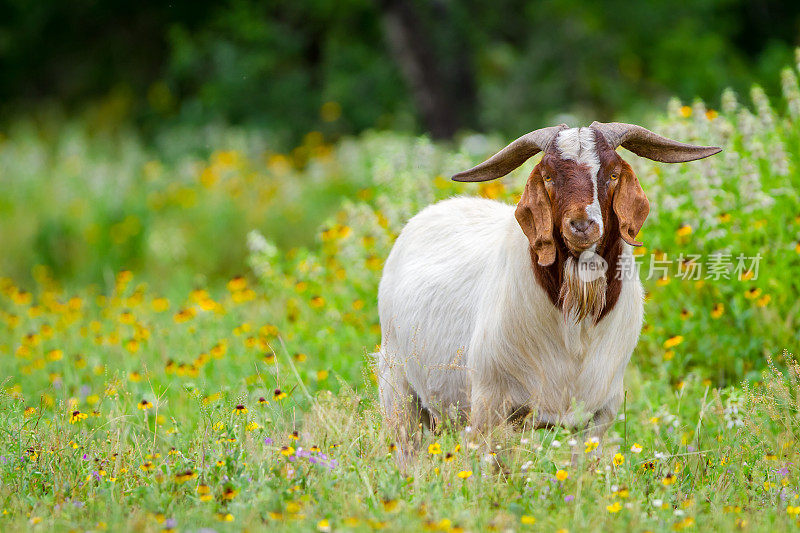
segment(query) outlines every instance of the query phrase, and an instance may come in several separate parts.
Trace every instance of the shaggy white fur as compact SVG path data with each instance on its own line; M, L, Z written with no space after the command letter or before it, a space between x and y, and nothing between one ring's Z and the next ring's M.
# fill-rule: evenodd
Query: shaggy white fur
M436 421L443 416L470 418L472 426L489 429L520 407L534 411L537 422L577 427L608 424L615 417L623 395L623 374L639 336L643 315L643 291L638 275L624 279L617 305L596 325L592 316L574 323L556 308L534 278L528 242L514 216L514 206L480 198L455 198L430 206L411 219L398 238L386 262L379 290L379 309L383 339L376 359L381 404L388 421L400 429L414 429L419 421L416 407L406 399L414 396ZM624 244L623 256L631 256L631 248Z

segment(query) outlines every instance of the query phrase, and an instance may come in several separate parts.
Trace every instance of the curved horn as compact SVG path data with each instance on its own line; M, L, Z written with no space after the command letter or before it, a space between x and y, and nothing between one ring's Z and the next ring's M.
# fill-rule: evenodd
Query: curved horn
M460 182L478 182L491 180L502 177L522 165L525 161L539 152L545 150L559 132L568 127L566 124L539 129L531 132L517 139L487 160L471 169L457 173L451 179Z
M638 125L617 122L603 123L595 121L589 126L600 131L612 148L623 147L638 155L658 162L673 163L686 162L701 159L721 152L723 148L692 145L679 142L659 135Z

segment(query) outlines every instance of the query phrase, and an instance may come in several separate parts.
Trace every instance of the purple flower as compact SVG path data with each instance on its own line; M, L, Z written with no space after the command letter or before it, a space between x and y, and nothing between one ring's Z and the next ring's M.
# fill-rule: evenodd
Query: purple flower
M169 518L165 520L164 524L164 528L168 529L172 529L176 528L177 524L177 520L173 518Z
M789 474L789 470L787 466L785 466L779 469L775 470L774 471L778 474L783 476L787 476Z
M568 503L574 500L574 495L570 495L572 494L564 496L564 501Z
M269 445L273 444L273 440L271 438L267 437L264 439L264 443L267 445Z

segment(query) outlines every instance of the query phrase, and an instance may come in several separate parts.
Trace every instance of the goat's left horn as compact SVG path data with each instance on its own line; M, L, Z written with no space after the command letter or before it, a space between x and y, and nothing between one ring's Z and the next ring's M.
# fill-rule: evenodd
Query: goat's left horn
M682 143L659 135L638 125L614 122L608 123L602 123L594 121L590 126L601 132L613 149L621 146L640 156L659 162L673 163L686 162L701 159L721 152L723 148L693 145Z
M451 179L460 182L479 182L492 180L504 176L517 168L540 151L544 151L560 131L567 128L566 123L556 126L538 129L520 137L484 162L468 170L455 174Z

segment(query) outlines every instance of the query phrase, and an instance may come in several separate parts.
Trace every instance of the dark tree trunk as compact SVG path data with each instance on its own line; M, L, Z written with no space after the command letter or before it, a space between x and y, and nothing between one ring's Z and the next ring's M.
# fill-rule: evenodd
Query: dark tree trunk
M438 47L425 23L429 21L434 30L445 31L457 39L457 31L445 5L439 3L433 16L438 20L430 20L420 14L413 0L380 0L388 46L410 88L416 107L426 129L435 139L450 139L460 128L465 126L464 117L474 116L475 94L474 78L465 42L462 46L448 46L448 54Z

